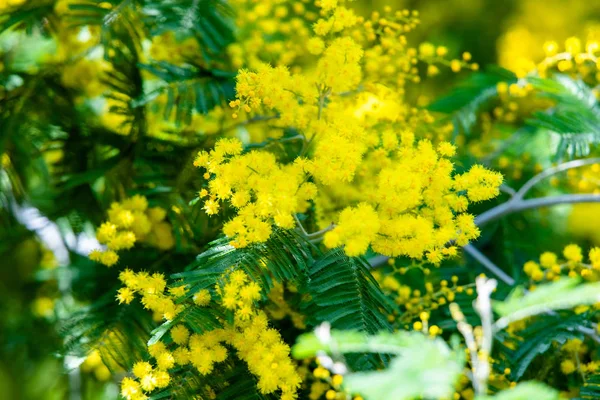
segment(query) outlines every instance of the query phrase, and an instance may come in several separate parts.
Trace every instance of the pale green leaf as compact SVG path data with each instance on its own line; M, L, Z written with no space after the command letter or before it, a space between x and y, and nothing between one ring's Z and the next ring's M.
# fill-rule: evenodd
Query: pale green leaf
M539 382L530 381L518 384L516 387L502 391L493 396L487 396L477 397L476 400L555 400L559 400L559 392Z
M496 325L498 329L502 329L510 323L553 310L560 310L573 308L579 305L587 305L596 303L600 301L600 283L588 283L579 285L579 280L575 279L562 279L555 282L538 286L534 291L525 293L521 290L515 290L504 302L495 302L493 307L496 313L503 317L497 321Z

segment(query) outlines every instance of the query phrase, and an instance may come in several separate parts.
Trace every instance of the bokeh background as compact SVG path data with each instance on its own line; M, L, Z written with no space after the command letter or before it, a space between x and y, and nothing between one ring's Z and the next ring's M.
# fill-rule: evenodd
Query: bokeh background
M1 192L0 200L0 399L34 399L39 400L62 399L113 399L118 397L117 385L109 380L110 374L97 355L89 356L80 369L69 375L66 370L72 360L65 360L57 355L61 342L56 322L61 316L61 308L54 304L62 289L60 276L49 284L45 278L60 261L62 255L50 252L44 244L53 241L57 237L56 227L38 213L35 208L9 209L9 193ZM420 11L422 26L410 35L416 42L425 41L448 47L453 55L468 51L481 66L496 64L515 71L529 67L529 60L543 58L543 42L550 40L561 42L574 35L583 39L600 38L600 2L587 0L433 0L397 1L356 1L355 6L363 15L387 5L397 9L407 8ZM52 43L13 36L9 31L0 36L0 56L25 65L34 65L40 55L52 48ZM461 77L448 71L427 81L426 85L419 85L418 94L424 103L449 90ZM75 246L86 249L85 236L80 236ZM8 179L0 168L0 181ZM69 391L69 387L78 389Z

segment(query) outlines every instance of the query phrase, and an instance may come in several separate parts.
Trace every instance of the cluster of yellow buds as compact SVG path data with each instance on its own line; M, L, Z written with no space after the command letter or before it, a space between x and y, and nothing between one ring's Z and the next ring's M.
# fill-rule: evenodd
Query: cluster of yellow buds
M562 345L561 349L564 354L564 358L560 365L561 372L566 375L569 375L574 373L587 374L595 374L600 368L600 361L594 359L594 354L589 352L591 350L582 340L575 338L567 341Z
M402 283L395 273L383 273L379 270L375 270L373 275L380 285L384 293L390 297L400 308L388 316L388 321L398 328L405 329L411 328L417 331L422 331L433 336L441 334L442 330L437 326L428 324L430 314L436 310L446 307L450 303L456 300L456 295L472 297L475 293L473 283L460 285L458 276L452 276L450 281L444 279L435 284L430 281L424 283L425 290L414 289L409 285ZM413 268L421 268L428 276L430 270L417 264ZM410 269L404 267L397 269L402 276ZM411 326L410 321L415 321Z
M144 242L163 250L171 249L174 245L174 240L169 223L165 221L166 212L163 208L157 207L149 208L147 200L144 196L136 195L120 203L116 202L111 204L108 214L109 219L98 228L96 235L99 242L108 248L104 250L94 250L89 254L90 259L110 267L116 264L119 260L118 251L130 249L138 242Z
M549 41L544 44L545 59L537 65L537 70L541 77L546 77L549 71L556 71L564 73L574 74L583 78L600 80L600 74L599 70L600 64L598 57L600 53L600 45L598 41L594 40L590 40L583 44L580 38L576 37L570 37L565 40L562 51L558 43L553 41Z
M183 285L167 288L165 277L160 273L155 273L151 275L146 272L140 272L136 273L128 269L124 269L120 274L119 279L126 285L118 291L117 298L120 303L130 304L136 293L141 296L141 301L144 307L154 312L156 319L164 318L166 320L172 320L177 314L183 310L184 305L175 303L175 300L184 295L188 289Z
M107 366L104 363L98 350L93 350L86 358L84 362L81 365L81 370L84 372L93 373L96 378L100 381L107 381L111 378L111 373Z
M319 365L317 359L317 367L313 370L312 374L315 380L312 382L310 390L309 399L314 400L320 399L324 395L326 400L340 400L348 398L347 394L342 387L343 380L343 376L338 374L331 375L329 370ZM361 396L356 396L352 399L357 400Z
M166 371L175 365L175 361L173 356L166 348L162 342L149 346L149 353L155 360L156 367L147 361L139 361L134 364L132 371L136 378L124 377L121 383L121 395L128 400L145 400L149 398L146 394L158 389L167 387L171 380L171 375Z
M191 364L203 375L210 374L214 368L214 364L225 361L228 355L224 342L236 349L238 357L247 363L250 372L258 378L257 387L263 395L279 391L283 400L292 400L296 398L301 379L290 357L290 348L283 340L277 330L269 327L267 315L257 307L257 301L262 298L262 291L260 286L241 270L233 270L225 273L214 289L220 298L220 304L225 311L233 313L233 322L226 324L224 328L219 328L199 334L191 333L184 324L175 325L170 332L174 348L169 350L163 342L157 342L149 347L149 352L156 361L157 367L156 371L148 362L139 362L134 366L133 373L140 381L130 378L125 378L121 385L123 396L130 400L145 399L146 393L169 384L170 378L167 371L177 365ZM122 291L142 293L142 304L155 311L165 309L171 310L168 320L181 310L182 305L175 305L172 299L163 294L166 286L164 279L157 274L150 276L144 273L135 274L127 270L122 272L120 278L127 285ZM194 303L205 305L210 301L210 292L204 288L194 296ZM179 297L185 294L185 290L180 286L170 289L171 296Z
M569 244L564 248L563 253L564 259L559 259L558 255L552 252L543 252L539 258L539 262L533 261L529 261L524 264L523 269L526 275L530 277L533 282L552 281L557 280L566 275L572 278L580 276L587 280L597 281L600 277L600 247L593 247L588 254L589 263L584 263L584 256L581 247L575 244Z
M28 0L0 0L0 10L11 9L9 8L17 7L25 3Z

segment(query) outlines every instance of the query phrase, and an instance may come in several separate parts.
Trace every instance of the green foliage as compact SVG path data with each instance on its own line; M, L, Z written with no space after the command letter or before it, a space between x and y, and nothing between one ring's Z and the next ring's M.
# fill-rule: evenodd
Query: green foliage
M560 141L556 152L558 157L566 155L571 158L588 156L590 152L590 146L600 143L600 109L596 96L588 86L581 80L577 80L563 74L554 74L552 78L546 79L532 77L528 79L539 92L539 97L551 100L554 105L548 110L544 112L539 111L534 113L533 117L527 121L528 125L560 135Z
M209 249L199 255L195 261L186 268L186 272L178 273L171 276L175 279L182 279L182 283L188 284L192 288L188 296L202 289L213 289L218 278L226 271L230 269L242 269L254 280L259 282L264 289L269 290L273 285L273 280L279 282L286 281L297 282L305 279L309 264L312 260L313 246L297 233L277 230L267 242L240 249L236 249L228 244L229 240L225 238L217 240L211 243ZM264 274L265 270L271 274Z
M98 349L109 367L115 367L115 364L126 370L130 369L134 362L142 358L147 351L146 342L153 325L150 316L144 311L140 305L133 304L128 307L120 307L114 300L114 295L111 293L90 306L80 310L69 318L61 322L59 330L65 341L65 353L84 356L94 349Z
M207 376L203 376L199 375L194 371L188 368L182 368L175 378L176 382L168 388L157 392L148 398L152 400L167 399L184 400L199 396L210 398L217 394L215 400L274 400L276 396L268 395L264 395L257 391L256 384L256 380L249 372L246 366L242 364L227 361L220 368L219 375L224 377L224 382L214 380Z
M174 115L174 122L187 124L191 123L193 111L203 114L235 96L233 79L236 74L218 69L206 69L201 66L184 68L175 66L165 62L160 62L153 65L142 64L141 67L161 79L164 82L131 102L134 108L141 107L147 104L163 93L167 93L167 102L164 107L164 118L169 119Z
M161 83L152 88L138 89L133 92L127 91L138 79L120 79L131 74L121 75L122 67L114 69L120 73L110 73L107 82L115 92L126 94L129 100L120 109L131 115L133 110L142 110L144 106L161 94L166 92L168 100L164 108L164 115L167 119L172 118L178 125L191 123L193 111L204 114L225 101L234 97L233 86L234 72L222 70L214 65L223 65L222 54L223 48L234 40L234 28L231 21L232 11L229 5L221 0L203 0L199 1L187 0L131 0L113 1L110 10L103 6L103 2L76 4L69 5L74 23L81 25L96 25L102 27L104 45L117 55L111 58L119 58L134 55L141 44L141 39L145 33L151 37L174 31L178 37L191 37L197 41L202 52L202 65L187 59L189 66L178 66L162 61L151 64L145 64L135 60L119 64L135 67L137 74L140 67L161 79ZM128 54L118 54L122 47L120 42L124 37L129 39ZM121 25L135 35L123 35L119 31Z
M391 354L396 355L387 369L380 371L350 373L344 377L344 387L352 393L359 393L367 399L382 399L409 400L417 397L432 398L441 398L450 396L454 391L454 386L464 366L464 354L460 351L452 351L443 340L428 338L421 333L401 331L393 333L381 333L372 337L358 332L344 331L328 331L321 327L316 334L307 334L300 336L292 351L293 356L299 359L316 355L320 352L325 352L335 357L345 353L357 353L361 352Z
M53 18L54 1L44 1L39 0L35 1L31 1L23 7L16 8L10 12L7 12L0 14L0 34L11 28L16 28L21 29L30 34L36 30L42 29L44 24L42 22L44 18Z
M310 269L306 291L311 295L311 302L306 312L311 318L315 325L320 322L327 321L336 329L354 329L365 332L373 333L383 330L391 330L385 314L392 312L394 305L381 291L377 283L370 274L368 265L362 258L351 258L346 256L342 249L334 249L317 258Z
M518 80L511 71L498 67L493 67L484 72L472 74L449 94L438 99L428 106L429 110L442 113L451 114L452 118L457 130L461 131L468 135L472 132L473 126L477 120L477 114L492 101L497 94L497 84L501 82L514 83Z
M586 377L585 382L580 388L579 397L573 400L589 400L596 399L600 398L600 374L596 373L592 375Z
M502 391L494 396L480 396L476 397L476 400L529 400L533 399L538 400L558 400L560 397L558 391L555 390L543 384L536 382L525 382L517 385L516 387Z
M600 142L600 109L597 98L591 88L584 81L562 74L555 73L548 78L541 78L537 76L528 76L520 81L532 84L538 98L550 103L540 105L546 109L534 111L522 127L515 129L515 133L523 131L532 134L537 131L559 135L559 142L555 152L555 160L559 160L566 156L570 158L589 156L590 147ZM455 134L461 131L468 135L472 133L480 113L489 109L498 95L497 84L503 82L509 85L519 81L512 72L497 67L484 72L473 74L448 95L433 102L428 108L432 111L450 114L457 130Z
M213 290L216 282L226 270L241 268L266 290L270 290L274 281L292 283L298 286L301 293L309 296L304 305L311 327L328 320L334 327L341 329L355 329L370 333L391 329L385 317L394 307L390 300L384 295L368 269L368 265L363 259L347 257L342 250L335 250L323 253L309 242L299 233L277 230L267 242L240 249L233 249L225 238L217 240L188 267L186 272L175 274L171 277L191 286L188 298L201 289Z
M585 326L586 316L574 315L570 316L558 315L545 315L528 324L525 328L519 331L516 338L504 338L511 344L511 348L500 346L500 352L505 354L511 365L511 379L518 381L525 376L542 377L556 360L559 355L556 347L563 344L572 339L582 339L583 335L576 329L581 326ZM538 356L544 356L539 369L531 368L532 364L537 366L536 362Z
M223 0L142 0L142 6L145 13L144 21L150 30L152 36L161 34L165 32L184 32L194 37L199 43L203 58L207 60L219 55L227 44L231 43L234 39L234 27L232 22L233 12L229 3Z
M517 321L553 310L569 309L579 305L585 305L597 303L600 299L600 283L593 283L579 284L579 280L563 278L557 281L539 286L535 291L525 293L522 288L517 288L502 302L496 302L493 309L502 317L497 323L500 327L504 327L513 322Z

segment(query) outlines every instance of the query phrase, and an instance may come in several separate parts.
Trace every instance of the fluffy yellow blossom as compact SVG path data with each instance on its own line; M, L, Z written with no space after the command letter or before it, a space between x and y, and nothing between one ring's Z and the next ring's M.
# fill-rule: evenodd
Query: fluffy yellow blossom
M456 177L454 186L456 190L467 192L467 196L471 202L477 202L490 199L496 197L499 193L499 188L503 180L502 175L496 172L490 171L479 165L475 165L467 172Z
M237 247L244 247L252 243L266 241L271 234L273 225L288 229L295 226L293 215L306 209L308 201L315 191L308 190L312 184L306 181L306 176L301 164L279 165L271 153L254 151L241 155L241 143L236 140L220 140L201 166L216 176L209 183L210 199L205 202L205 209L209 203L218 206L219 202L226 202L238 210L238 214L224 225L223 232L232 239L232 244Z
M370 246L382 254L424 258L436 264L458 252L449 243L466 244L479 235L472 216L466 213L469 204L498 196L502 176L477 165L462 174L455 174L450 158L457 152L454 145L444 141L417 140L414 130L420 122L433 123L434 118L424 112L406 109L400 88L406 80L418 79L418 71L414 66L420 59L427 63L442 61L447 51L429 44L423 45L418 49L406 47L404 34L418 22L410 13L402 17L386 9L386 18L373 14L371 21L356 29L357 19L341 2L330 1L325 4L319 3L322 18L314 23L313 28L317 36L309 40L308 45L316 56L313 69L292 70L285 66L261 64L239 71L236 80L236 99L229 103L236 113L270 118L272 126L299 132L293 139L301 146L299 153L285 165L268 150L242 152L241 145L232 146L230 153L224 147L234 139L219 140L212 152L200 152L193 164L206 170L207 188L202 190L205 212L213 215L229 205L238 212L223 227L233 246L241 247L268 240L274 226L286 229L295 227L294 215L305 212L314 203L318 227L337 226L323 238L329 247L343 246L348 255L363 255ZM464 66L470 57L466 55L457 65ZM360 85L364 86L363 93L352 93ZM227 307L235 307L230 298L225 298Z
M131 249L139 240L164 250L174 247L174 240L170 225L164 221L167 212L160 207L148 208L148 201L144 196L136 195L119 203L113 203L108 211L109 220L101 225L96 232L96 236L100 244L106 245L107 250L93 250L89 255L90 259L110 267L116 264L119 260L118 251Z
M325 44L323 40L321 38L317 37L312 37L307 43L307 50L311 53L317 55L321 54L324 50L325 48Z
M339 225L325 236L325 244L331 248L346 243L345 252L350 255L363 254L370 244L376 252L391 256L404 255L415 258L427 257L432 263L438 263L452 252L445 247L453 240L462 246L479 235L479 229L474 225L474 217L464 212L469 201L481 201L495 196L502 181L502 176L477 165L464 174L453 176L453 165L447 158L439 154L428 141L413 142L413 135L404 134L402 146L398 148L394 164L384 168L378 173L376 190L371 199L377 208L362 206L364 210L358 219L351 212L343 211L340 215ZM346 226L351 223L356 224L351 234ZM453 153L449 146L443 145L448 156Z
M127 287L123 287L118 290L117 299L121 305L122 304L124 303L129 305L134 298L134 291Z
M557 256L555 253L549 252L545 252L541 254L540 259L540 265L546 268L550 268L557 264Z
M210 292L206 289L203 289L194 294L193 299L194 303L199 306L203 307L209 304L211 300L211 296Z
M268 327L268 320L264 312L256 309L253 304L260 297L258 285L240 274L238 273L237 282L231 279L224 286L219 289L223 296L234 296L236 303L234 310L235 320L229 342L237 351L239 357L247 363L249 369L258 379L258 388L261 393L268 394L280 389L282 398L295 398L295 394L300 385L301 380L289 356L290 349L288 345L284 343L278 331ZM242 309L246 315L242 314Z
M582 261L583 259L582 249L579 246L575 244L569 244L564 248L563 253L563 254L567 260L573 262L577 263Z
M124 377L121 383L121 394L125 399L130 400L139 400L148 398L143 393L140 384L135 380L128 377Z
M125 377L121 382L121 395L129 400L137 400L149 398L146 394L158 389L164 388L169 385L171 378L169 374L166 370L174 366L174 358L172 354L166 350L166 346L161 342L159 342L149 347L149 351L156 362L156 368L154 368L150 362L144 361L139 361L135 363L132 369L133 374L139 381L129 377Z
M600 270L600 248L598 247L593 247L589 252L589 259L591 264L594 269L599 270Z
M324 52L317 65L317 83L323 85L336 93L347 91L355 88L361 80L362 72L359 62L363 55L363 49L349 37L343 37L335 40L327 48Z
M576 367L575 363L571 360L564 360L563 362L562 360L560 367L562 372L567 375L572 373L576 371Z
M135 273L127 269L119 274L119 279L125 284L125 288L121 289L117 297L120 302L124 302L128 304L126 300L132 301L129 297L133 297L134 293L141 296L141 302L145 308L150 310L167 320L171 320L185 307L181 304L176 304L175 301L180 296L176 289L174 294L172 288L167 289L166 282L163 275L159 273L151 275L145 272Z
M187 343L190 333L188 329L183 325L179 324L181 325L177 325L171 329L170 333L171 337L176 344L180 345L184 345Z
M346 208L340 215L338 224L334 230L326 233L324 240L325 245L329 247L336 247L344 245L346 254L350 256L357 256L365 253L370 243L375 240L377 234L380 228L379 216L370 204L361 203L355 208Z
M503 177L477 165L462 174L455 174L450 159L457 152L453 144L440 140L419 140L414 137L416 128L436 121L428 112L407 107L403 97L404 83L420 80L418 62L450 66L450 62L443 59L448 49L423 43L418 49L407 46L405 34L418 24L417 14L393 12L386 7L384 14L374 13L369 21L359 18L341 1L319 1L320 17L313 20L312 29L317 35L305 41L307 48L315 57L308 57L309 68L291 68L280 62L270 63L253 62L249 69L240 69L236 78L236 98L228 103L236 117L256 118L270 122L249 126L250 131L263 130L262 141L266 137L278 146L290 143L298 144L298 153L284 161L266 146L263 150L243 152L241 144L234 139L221 139L210 152L199 152L193 165L205 169L206 186L199 194L208 215L224 214L232 207L236 213L222 228L234 247L242 247L266 241L271 235L274 226L285 229L295 228L295 214L304 213L313 205L319 229L336 224L336 228L325 236L326 245L333 247L343 245L349 255L363 255L370 246L385 255L407 255L437 263L458 253L449 243L454 240L463 245L480 234L471 216L465 213L470 202L477 202L496 197ZM462 59L454 62L460 68L469 66L470 54L465 53ZM226 295L224 302L227 308L235 308L232 298ZM269 5L255 15L270 15ZM272 10L276 15L287 15L288 10ZM293 130L295 136L281 137L286 130Z
M152 366L150 363L141 361L135 363L132 369L133 374L138 378L142 378L146 375L152 372Z

